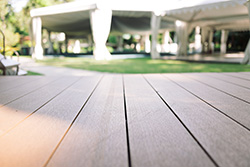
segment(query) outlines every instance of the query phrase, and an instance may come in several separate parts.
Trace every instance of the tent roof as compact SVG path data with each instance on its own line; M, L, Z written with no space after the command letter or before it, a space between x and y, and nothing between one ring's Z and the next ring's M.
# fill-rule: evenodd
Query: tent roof
M112 18L111 33L122 33L141 34L150 33L150 20L152 11L163 11L159 8L156 8L155 3L149 3L143 2L143 5L141 5L141 1L136 1L129 3L126 1L115 1L111 3L101 1L88 3L82 1L78 1L52 6L36 9L31 10L31 17L41 17L42 21L43 27L51 31L60 32L65 32L69 37L82 36L86 35L91 33L90 22L89 20L90 16L89 11L100 8L104 9L107 8L112 10ZM174 22L165 20L166 21L162 21L161 29L174 29Z
M137 1L133 0L122 1L112 0L100 1L90 2L78 1L52 6L31 10L31 17L41 17L42 21L43 27L49 30L57 32L65 32L70 37L83 36L91 33L90 23L89 19L90 15L89 11L100 8L107 8L112 10L112 18L111 33L120 33L143 34L150 32L150 18L152 12L163 13L166 15L162 18L161 25L161 29L174 29L174 20L180 20L192 23L193 26L208 26L215 29L245 30L249 30L249 20L247 8L243 4L247 1L245 0L176 0L174 4L172 0Z
M181 7L166 11L166 18L170 18L192 23L193 26L208 26L215 29L219 29L240 30L249 30L249 20L247 7L243 5L247 0L193 0L192 2L189 0L180 0Z

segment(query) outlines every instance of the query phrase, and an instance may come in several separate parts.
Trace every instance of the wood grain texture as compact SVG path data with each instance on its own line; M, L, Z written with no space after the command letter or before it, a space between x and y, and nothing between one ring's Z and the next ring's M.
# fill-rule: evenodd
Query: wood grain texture
M213 106L237 121L242 124L249 129L250 129L250 115L249 111L250 107L250 104L244 102L231 96L212 88L197 81L191 79L180 74L165 74L164 76L172 80L186 89Z
M217 89L225 92L241 99L250 103L250 90L233 84L227 82L221 81L221 80L210 77L208 75L200 73L196 73L192 74L188 73L190 74L182 74L184 75L191 78L201 82L204 84L211 86Z
M109 167L113 166L126 167L128 166L127 147L125 123L125 119L123 99L122 78L121 76L107 75L109 76L105 76L95 91L79 116L55 153L48 165L49 166L66 166L64 167L72 166L105 167L105 166Z
M239 73L244 74L250 76L250 72L241 72Z
M223 115L188 92L163 76L158 75L146 75L146 77L153 86L165 100L175 112L191 132L216 162L219 166L224 167L233 167L237 166L246 167L250 166L250 132L247 130ZM180 78L180 80L185 80L185 78Z
M199 166L215 166L212 162L174 115L145 80L141 75L125 75L125 91L127 107L128 119L129 136L131 155L132 167L142 167L160 166L164 167L169 166L192 166L190 167Z
M8 91L12 89L13 88L15 88L27 83L34 81L39 78L41 78L41 76L31 77L27 76L23 77L25 76L3 76L5 77L0 77L0 93Z
M206 74L211 77L216 78L225 82L227 82L240 86L245 88L250 89L250 80L245 80L238 78L232 77L234 76L225 75L222 73L208 73L210 74Z
M23 97L4 106L0 108L0 135L1 135L6 131L11 128L31 114L32 112L36 111L40 107L45 104L51 99L55 97L55 96L73 83L80 79L78 78L80 77L66 77L56 81L37 90Z
M248 73L242 73L238 72L240 73L223 73L223 74L235 77L236 78L238 78L246 80L250 80L250 75L249 77Z
M49 103L43 107L8 133L0 138L0 167L11 167L15 166L24 167L36 167L43 166L63 136L65 132L70 125L72 121L77 114L99 80L101 76L94 76L90 77L85 77L68 88L55 98Z
M0 98L0 107L8 103L17 99L34 91L48 84L53 81L58 79L58 77L43 77L41 78L37 78L37 79L33 81L19 86L11 89L7 91L2 92ZM19 82L19 78L15 78L12 82L18 83Z

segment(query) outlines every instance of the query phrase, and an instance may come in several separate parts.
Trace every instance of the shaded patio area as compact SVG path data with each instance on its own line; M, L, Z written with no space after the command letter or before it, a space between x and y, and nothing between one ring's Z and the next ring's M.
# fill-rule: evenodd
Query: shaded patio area
M227 166L250 166L250 116L249 112L250 104L250 73L243 72L241 73L213 73L161 74L129 75L93 73L83 76L54 76L0 77L0 166L141 166Z

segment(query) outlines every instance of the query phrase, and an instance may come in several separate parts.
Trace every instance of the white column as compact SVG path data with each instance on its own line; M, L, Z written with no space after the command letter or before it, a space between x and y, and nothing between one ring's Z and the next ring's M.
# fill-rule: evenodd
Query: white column
M65 54L68 54L68 39L69 41L67 34L65 34L65 42L64 40L65 44Z
M241 63L244 64L249 64L250 66L250 38L247 45L247 46L244 53L245 55Z
M247 45L247 46L245 50L245 54L244 58L242 62L242 64L249 64L250 66L250 38ZM248 1L245 3L248 9L248 10L249 20L250 18L250 1Z
M152 13L151 20L151 31L152 37L151 42L152 40L151 47L151 58L154 59L160 58L160 55L158 51L157 50L158 35L158 31L160 27L161 20L161 16L160 15L156 15L153 11Z
M177 56L187 56L187 51L188 41L189 27L188 23L177 20L176 22L176 26L177 42L178 46L177 51Z
M53 49L53 45L51 39L51 31L48 31L47 29L48 35L48 39L49 43L48 54L53 54L54 50Z
M208 51L208 41L207 43L208 40L209 32L208 28L204 27L203 26L201 33L202 48L202 52L205 53L209 52Z
M117 50L118 52L122 52L123 50L123 37L121 36L117 36Z
M214 46L213 39L214 33L213 29L210 29L209 34L208 46L208 50L212 53L214 53Z
M138 54L141 50L141 43L139 42L137 43L136 44L136 52L138 52Z
M201 40L200 28L198 25L195 29L195 52L197 53L201 53L202 49Z
M150 36L149 34L146 34L144 38L145 42L145 51L146 53L150 53L151 50L150 45L151 47Z
M33 18L32 19L32 26L33 38L35 42L35 47L32 54L32 58L39 59L43 59L43 49L41 44L42 40L42 22L40 17L35 17Z
M88 44L88 52L92 51L93 47L93 43L92 36L90 35L87 36Z
M225 54L226 53L227 45L226 46L228 37L228 31L224 30L222 30L221 33L221 43L220 50L221 54Z
M73 52L78 54L79 52L80 54L81 49L80 45L80 41L78 40L76 40L73 48Z
M170 39L170 35L169 31L165 31L163 34L163 45L162 49L163 47L163 52L168 52L166 53L170 52L170 43L169 45Z
M106 46L106 41L107 41L111 26L112 12L111 10L107 9L98 9L90 11L90 23L91 21L92 34L95 45L94 52L94 56L96 60L102 60L106 59L108 60L112 58L111 55Z
M145 36L141 35L140 38L139 42L140 44L140 52L143 48L145 51Z

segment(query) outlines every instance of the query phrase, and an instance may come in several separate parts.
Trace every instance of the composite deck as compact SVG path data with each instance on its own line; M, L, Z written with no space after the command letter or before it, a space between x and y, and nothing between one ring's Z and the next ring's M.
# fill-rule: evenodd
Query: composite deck
M101 167L105 166L110 167L145 167L160 166L211 167L215 166L228 167L250 167L250 73L188 73L186 74L157 74L135 75L105 74L96 74L79 77L52 77L36 76L14 77L0 77L0 167L9 167L35 167L44 166L53 167L72 166Z

